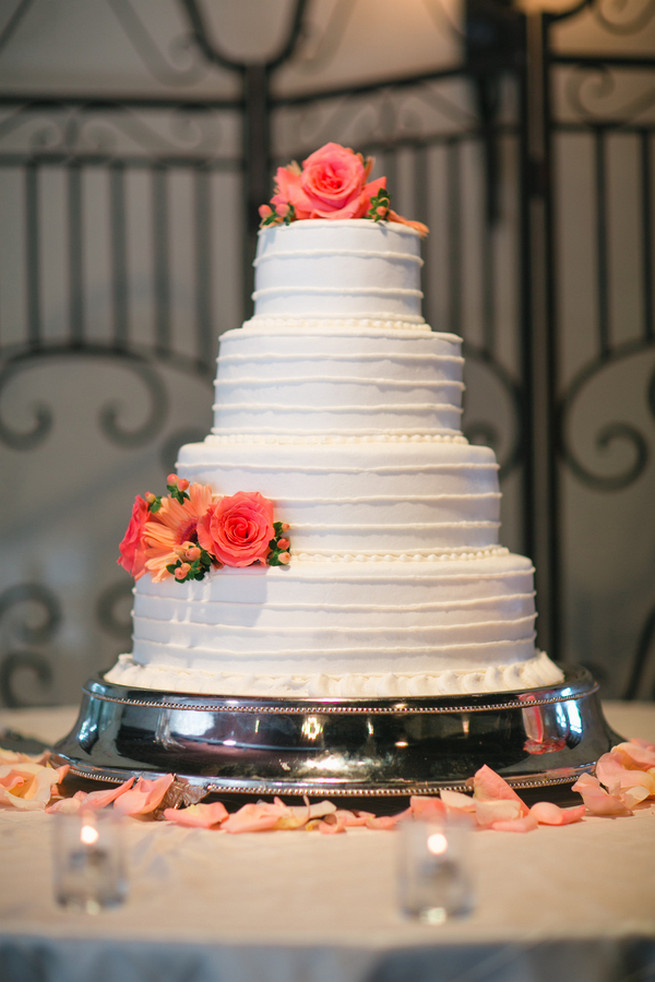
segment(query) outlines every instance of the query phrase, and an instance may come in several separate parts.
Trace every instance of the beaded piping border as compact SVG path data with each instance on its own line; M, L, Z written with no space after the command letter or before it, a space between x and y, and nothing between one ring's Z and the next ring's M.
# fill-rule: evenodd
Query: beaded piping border
M444 790L463 791L470 794L471 790L464 780L460 782L428 782L409 785L405 787L370 787L316 786L311 784L287 785L281 781L272 781L268 783L215 783L210 777L181 775L177 776L192 786L201 785L208 794L234 794L269 795L277 792L292 797L347 797L351 798L400 797L431 794ZM565 776L528 778L507 776L504 780L514 789L535 789L551 786L571 785L580 774L592 771L590 765L570 769L574 772ZM70 763L68 772L80 777L120 784L125 780L125 772L117 776L106 769ZM164 772L145 770L137 772L152 775ZM60 760L68 760L64 755L59 755Z
M195 705L183 702L184 694L180 693L180 702L171 702L125 697L98 692L85 684L83 691L96 699L121 705L198 712L227 711L236 713L301 715L307 713L318 714L355 715L426 714L477 713L497 710L522 709L555 704L570 701L572 697L571 691L563 694L531 698L527 692L524 698L478 705L465 703L448 706L431 706L421 702L417 705L408 705L406 700L419 697L407 697L396 702L381 706L368 701L362 704L345 704L333 705L320 697L313 701L309 699L296 702L290 705L284 701L267 704L259 704L253 701L240 702L238 697L224 697L221 702L209 703ZM592 682L576 695L590 695L598 690L598 683Z

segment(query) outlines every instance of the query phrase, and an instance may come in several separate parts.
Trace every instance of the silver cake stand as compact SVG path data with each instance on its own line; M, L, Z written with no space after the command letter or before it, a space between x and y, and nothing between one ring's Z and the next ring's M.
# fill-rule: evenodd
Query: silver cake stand
M299 796L360 799L381 809L411 795L435 794L444 788L466 790L466 780L487 763L524 797L564 799L580 773L591 770L600 755L621 739L605 722L596 684L583 668L566 668L564 681L554 686L493 694L421 698L282 699L175 694L109 684L99 675L85 684L79 716L71 732L53 748L56 764L68 763L72 779L122 783L130 775L152 777L172 771L198 792L225 797Z

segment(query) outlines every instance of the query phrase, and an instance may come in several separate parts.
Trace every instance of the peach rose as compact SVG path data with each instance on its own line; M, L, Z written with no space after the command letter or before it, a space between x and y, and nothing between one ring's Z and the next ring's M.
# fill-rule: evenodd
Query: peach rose
M119 546L120 557L116 562L121 566L137 580L145 573L146 547L143 535L149 514L148 505L145 499L140 496L136 496L133 507L131 518L124 536Z
M241 567L257 563L265 563L269 549L269 544L275 534L273 523L273 503L257 492L250 493L239 492L232 496L225 497L213 504L198 522L197 531L199 545L226 566Z
M365 217L370 207L370 201L379 189L386 186L386 177L367 182L374 159L364 160L360 154L334 143L328 143L304 160L302 171L296 163L284 168L279 168L276 175L276 193L271 200L277 214L284 218L289 205L293 206L295 219L353 219Z

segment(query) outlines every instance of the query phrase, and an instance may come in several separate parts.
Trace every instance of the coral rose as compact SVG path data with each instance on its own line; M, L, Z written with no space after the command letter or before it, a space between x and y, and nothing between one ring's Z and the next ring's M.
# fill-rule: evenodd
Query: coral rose
M232 496L224 497L212 505L198 523L197 532L200 546L224 564L233 567L242 567L257 563L265 563L269 549L269 544L275 534L273 522L273 503L257 492L250 493L239 492Z
M124 536L119 546L120 557L116 562L121 566L137 580L145 573L146 546L143 534L149 515L148 505L145 499L140 496L136 496L132 510L131 518Z
M372 157L365 161L361 155L334 143L328 143L313 153L304 161L302 170L293 164L286 168L279 168L276 175L277 192L271 200L278 214L284 218L285 206L292 205L295 219L353 219L365 217L370 207L370 200L381 188L386 186L386 178L380 178L368 183L368 178L373 162Z

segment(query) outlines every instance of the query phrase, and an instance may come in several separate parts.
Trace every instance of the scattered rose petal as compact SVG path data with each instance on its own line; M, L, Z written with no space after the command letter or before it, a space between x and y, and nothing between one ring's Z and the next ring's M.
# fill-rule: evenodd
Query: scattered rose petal
M523 816L523 802L511 799L497 799L493 800L480 800L476 801L475 817L478 825L483 828L489 827L498 822L513 821Z
M345 815L342 811L340 815L336 812L326 816L322 819L315 820L307 824L308 829L313 828L317 829L320 833L329 835L342 834L346 832L347 824Z
M370 819L375 817L374 813L358 810L337 809L335 815L338 821L343 821L346 827L358 827L365 826Z
M281 816L281 810L279 806L262 802L256 803L247 803L235 812L229 815L228 819L222 824L222 829L232 834L247 832L257 832L275 828L277 823Z
M441 798L448 812L465 813L475 813L476 803L472 796L462 792L448 789L444 789L440 793Z
M49 801L54 788L68 770L68 766L56 769L28 761L20 761L13 764L0 766L0 805L7 805L23 810L44 810Z
M555 826L570 824L579 821L583 820L586 810L585 804L563 808L554 803L546 801L541 801L534 804L530 809L529 814L533 816L539 824Z
M392 815L374 816L367 820L365 827L370 829L383 830L389 830L394 828L401 820L408 818L412 815L411 807L402 812Z
M131 788L135 779L132 775L128 780L117 786L107 789L103 789L91 792L78 791L70 798L62 798L50 804L46 811L56 813L73 813L83 808L93 810L99 810L106 807Z
M227 808L219 801L211 803L197 803L184 808L168 808L164 810L164 819L186 827L211 828L220 825L228 816Z
M635 787L643 787L647 789L647 796L651 794L655 795L655 776L647 771L627 766L622 762L628 759L622 755L612 753L608 753L601 756L596 765L595 774L600 783L612 794L619 795L623 789L627 789Z
M163 798L174 779L173 774L168 774L156 779L150 780L140 777L136 785L121 794L114 802L114 809L123 815L137 816L152 813L160 804Z
M584 772L572 786L572 790L580 794L589 813L595 816L616 816L631 815L632 811L617 797L611 795L602 787L597 778Z
M9 765L21 762L39 763L38 759L21 752L11 751L0 746L0 766Z
M519 796L503 778L489 767L485 765L476 772L472 781L474 798L476 799L476 815L477 813L477 801L504 800L509 800L518 802L520 806L520 814L527 814L528 808Z
M434 818L443 818L446 813L446 807L441 798L429 796L410 796L410 808L412 815L416 818L427 820Z
M538 827L538 822L535 817L529 813L513 819L498 820L492 823L489 828L494 831L501 831L517 833L524 833L532 831Z
M655 768L655 748L650 745L643 745L634 741L629 741L615 745L612 749L611 754L618 756L626 766L634 768L646 770L650 768Z
M336 806L327 800L311 805L306 798L304 806L287 806L278 797L273 801L280 809L280 816L275 827L281 829L293 829L305 826L308 821L324 817L336 811Z
M628 809L633 809L651 796L652 792L646 787L636 785L629 788L622 789L619 796L621 801L625 804Z

